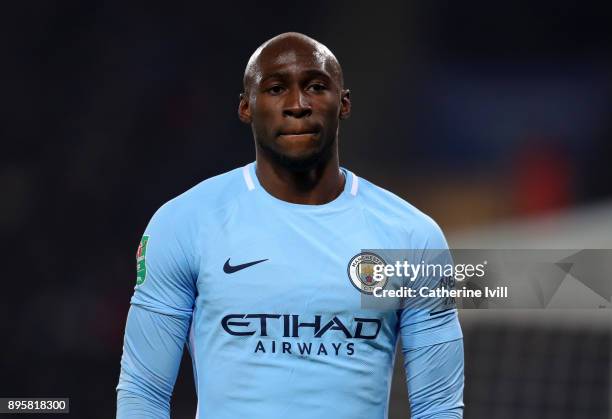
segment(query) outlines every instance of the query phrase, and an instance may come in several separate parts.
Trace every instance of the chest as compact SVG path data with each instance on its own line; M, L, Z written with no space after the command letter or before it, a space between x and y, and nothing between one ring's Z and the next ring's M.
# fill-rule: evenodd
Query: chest
M389 247L386 236L373 232L358 210L344 213L318 216L306 216L302 214L268 213L250 213L232 217L212 235L201 240L203 246L198 281L198 294L202 304L209 310L223 312L240 309L249 311L258 310L325 312L355 312L361 308L363 294L355 285L355 268L351 269L351 262L365 249ZM365 264L361 272L368 274Z

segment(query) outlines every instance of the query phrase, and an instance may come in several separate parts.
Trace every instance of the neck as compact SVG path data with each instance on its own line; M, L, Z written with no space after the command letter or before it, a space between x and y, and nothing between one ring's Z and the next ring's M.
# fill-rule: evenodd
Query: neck
M330 202L340 195L344 187L345 180L340 171L337 151L326 161L306 170L300 171L295 171L277 164L265 155L264 151L258 149L256 159L257 163L256 172L259 182L266 191L278 199L297 204L314 205L321 205Z

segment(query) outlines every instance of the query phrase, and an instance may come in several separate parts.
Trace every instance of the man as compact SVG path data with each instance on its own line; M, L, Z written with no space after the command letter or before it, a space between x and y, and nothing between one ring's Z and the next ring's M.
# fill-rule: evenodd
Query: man
M322 44L299 33L285 33L269 40L257 49L247 64L238 112L240 120L251 126L255 140L256 162L205 181L162 206L150 221L139 247L137 283L128 316L118 392L117 418L168 418L169 402L185 342L192 356L198 401L196 418L385 419L396 344L401 336L413 418L458 418L462 417L463 363L462 336L455 309L399 310L363 309L362 296L370 294L372 255L361 249L439 249L447 246L441 231L432 220L396 196L339 167L338 152L339 121L348 118L351 108L349 91L343 88L342 69L333 54Z

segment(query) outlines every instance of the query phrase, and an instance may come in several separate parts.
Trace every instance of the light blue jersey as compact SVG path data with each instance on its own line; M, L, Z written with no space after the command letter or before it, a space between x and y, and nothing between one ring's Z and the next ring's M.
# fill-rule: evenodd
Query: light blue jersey
M434 221L398 197L342 169L346 180L344 190L335 200L323 205L293 204L274 198L259 184L253 163L203 182L162 206L150 221L138 251L138 277L128 317L118 390L117 418L168 418L170 398L186 342L192 358L198 401L196 417L202 419L333 419L386 419L396 344L401 341L413 418L462 418L463 358L462 334L455 310L383 310L363 309L363 292L352 277L349 264L366 249L435 249L448 248L442 233Z

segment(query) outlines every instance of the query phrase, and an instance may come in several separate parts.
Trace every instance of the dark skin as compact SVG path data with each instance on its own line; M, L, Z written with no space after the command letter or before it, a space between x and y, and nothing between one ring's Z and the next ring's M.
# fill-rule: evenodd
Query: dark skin
M266 43L255 52L246 69L244 82L245 92L241 95L238 113L241 121L251 125L256 146L257 176L262 186L272 195L281 200L299 204L321 205L334 200L343 190L345 180L339 169L338 148L339 121L349 117L351 106L348 90L344 89L341 67L335 57L325 46L301 34L288 33L277 36Z

